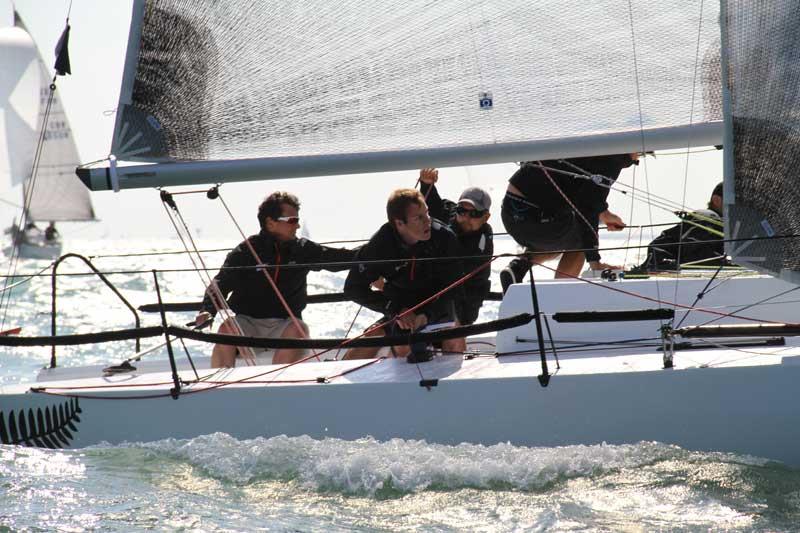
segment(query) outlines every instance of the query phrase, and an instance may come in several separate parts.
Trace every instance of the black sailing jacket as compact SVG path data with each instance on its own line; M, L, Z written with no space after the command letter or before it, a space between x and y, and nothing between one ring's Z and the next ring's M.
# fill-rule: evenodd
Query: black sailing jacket
M620 175L621 171L634 163L628 154L612 155L541 161L541 164L549 169L558 169L578 175L596 175L606 177L600 185L591 179L578 178L559 172L548 170L549 175L558 187L590 224L591 228L578 216L584 248L596 248L598 244L596 235L599 223L599 214L608 209L607 199L610 188ZM572 211L572 208L547 177L541 168L524 165L508 180L524 194L527 200L535 204L547 214L555 214L566 211ZM592 250L586 253L587 260L593 261L601 259L596 250Z
M728 264L724 251L723 237L707 229L721 232L723 227L721 217L712 210L700 210L686 214L686 220L664 231L648 245L648 256L643 263L633 270L642 271L676 270L678 266L687 263L702 261L702 266L717 266L721 264Z
M463 260L464 274L469 273L483 265L490 260L494 252L493 243L493 230L490 224L486 223L475 233L462 233L456 221L456 211L457 203L440 197L436 187L420 182L420 191L426 198L426 202L433 217L447 222L451 230L455 233L461 248L461 256L486 256L481 258L477 257ZM484 300L489 294L491 285L490 280L491 270L489 266L478 272L464 284L464 298L468 306L480 308Z
M431 235L429 241L421 241L412 246L407 246L389 223L385 223L358 252L357 260L364 261L351 268L344 287L344 293L350 299L372 310L391 317L406 308L412 307L443 289L463 276L461 260L446 258L459 256L460 248L454 233L435 218L432 222ZM447 315L453 304L461 299L462 289L458 287L445 293L416 312L425 314L429 320L437 320ZM384 291L372 290L371 283L381 277L385 279ZM371 262L401 258L401 262L375 263ZM445 258L437 261L418 261L425 258Z
M342 271L350 268L351 264L323 266L288 267L293 264L352 262L355 257L355 251L327 247L303 238L285 242L279 242L263 229L259 234L248 237L262 263L272 265L266 270L278 287L292 312L299 318L307 303L307 275L310 270ZM242 242L228 254L222 268L214 279L234 312L256 318L288 318L288 314L262 271L255 269L225 269L231 267L253 266L258 264L246 244ZM215 315L216 311L207 290L203 303L203 309Z

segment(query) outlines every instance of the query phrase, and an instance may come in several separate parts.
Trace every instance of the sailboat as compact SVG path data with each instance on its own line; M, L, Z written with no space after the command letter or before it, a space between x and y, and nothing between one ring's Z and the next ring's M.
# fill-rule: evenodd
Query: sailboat
M25 258L53 259L61 255L62 241L55 222L72 221L93 221L95 218L89 192L74 175L74 169L80 161L72 131L59 96L55 88L51 97L51 75L19 15L15 12L14 27L0 28L0 55L4 72L11 73L0 97L0 104L7 119L0 131L0 146L5 147L0 168L7 188L20 185L22 192L22 213L6 231L11 240L11 246L6 251L9 256L15 246L17 256ZM37 160L37 145L40 139L42 144Z
M56 345L158 336L168 346L175 337L267 347L282 346L277 339L235 339L170 325L163 302L161 326L86 335L57 336L45 337L0 338L1 345L53 345L51 364L31 383L0 386L0 441L7 444L60 447L191 437L219 431L242 439L283 434L341 438L416 439L449 444L464 442L540 446L658 441L690 449L735 452L800 465L800 404L795 391L800 374L796 290L794 141L800 107L796 97L800 7L788 0L756 4L741 0L704 3L599 0L591 3L527 2L411 1L380 11L361 1L292 4L227 0L210 6L176 0L135 0L111 157L106 166L78 169L79 178L92 190L113 190L489 163L725 145L726 248L737 264L754 267L761 275L660 276L633 280L544 280L512 285L503 298L497 321L470 327L470 351L414 365L393 357L349 362L327 356L299 365L262 365L210 370L208 356L147 362L140 354L120 353L121 364L74 368L57 365ZM341 347L343 339L282 340L297 347ZM415 336L424 342L465 333L449 330ZM383 340L350 339L350 346ZM781 187L780 199L764 187Z

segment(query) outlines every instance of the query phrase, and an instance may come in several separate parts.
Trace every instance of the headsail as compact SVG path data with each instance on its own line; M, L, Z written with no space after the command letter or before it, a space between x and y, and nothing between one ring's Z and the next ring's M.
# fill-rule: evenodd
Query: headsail
M25 203L28 207L28 220L33 221L37 220L58 221L81 221L94 220L94 213L91 201L87 190L74 175L74 169L79 164L80 159L70 126L56 89L51 104L36 178L30 199L26 198ZM52 75L37 51L37 67L40 72L37 93L37 139L43 125L48 102ZM26 29L15 12L15 25L21 29ZM27 166L27 177L32 167Z
M733 142L733 150L726 150L725 187L726 219L725 236L735 242L727 242L727 252L735 262L800 284L800 194L800 26L800 4L795 0L772 0L768 2L753 2L745 0L723 0L723 63L726 67L727 95L726 127Z
M702 67L707 50L718 48L718 10L713 2L600 0L592 2L506 0L490 3L474 0L410 0L379 9L366 0L292 2L223 0L212 4L187 0L136 0L112 152L120 160L173 163L81 173L92 188L152 186L166 184L344 173L469 164L719 144L721 137L720 111L703 103Z
M36 129L38 117L38 109L40 74L36 62L36 50L34 42L26 32L17 27L0 28L0 107L0 191L8 192L12 186L21 184L29 176L33 160L33 151L36 141Z

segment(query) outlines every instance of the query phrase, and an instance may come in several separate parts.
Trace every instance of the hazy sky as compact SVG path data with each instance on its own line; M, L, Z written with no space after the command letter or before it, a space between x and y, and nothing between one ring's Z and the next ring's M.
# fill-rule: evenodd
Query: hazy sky
M109 150L126 46L132 1L128 0L72 0L70 51L73 75L59 79L58 89L83 161L87 162L105 158ZM396 187L413 186L416 180L415 171L330 178L313 178L224 185L221 191L248 233L257 230L255 213L259 200L275 189L290 190L299 196L303 205L301 213L313 237L319 239L368 237L383 220L385 201L389 191ZM703 207L714 184L722 179L721 153L711 152L693 155L659 155L637 168L637 185L681 203L686 183L686 205L691 208ZM101 224L79 230L81 235L120 237L170 236L172 231L156 192L135 190L119 193L103 192L91 194ZM63 28L70 2L66 0L15 0L15 4L48 65L52 64L54 46ZM495 227L501 230L499 208L507 179L515 169L514 164L442 169L440 187L445 197L456 197L464 186L480 185L490 190L496 207L493 212ZM201 236L236 239L236 231L219 207L206 200L182 198L191 227L197 228ZM637 203L632 212L630 198L612 190L609 200L612 209L629 222L647 224L652 219L657 222L677 220L672 214ZM11 1L0 0L0 25L11 24ZM0 207L1 224L6 227L12 215L10 209ZM632 171L625 171L620 181L631 183Z

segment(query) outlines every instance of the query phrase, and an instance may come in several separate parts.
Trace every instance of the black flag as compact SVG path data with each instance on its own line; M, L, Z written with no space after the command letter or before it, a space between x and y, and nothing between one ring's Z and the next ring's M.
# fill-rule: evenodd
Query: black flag
M55 68L57 75L71 74L68 46L70 27L68 23L60 37L55 49L56 59L55 64Z

